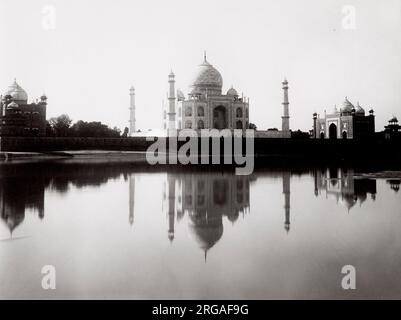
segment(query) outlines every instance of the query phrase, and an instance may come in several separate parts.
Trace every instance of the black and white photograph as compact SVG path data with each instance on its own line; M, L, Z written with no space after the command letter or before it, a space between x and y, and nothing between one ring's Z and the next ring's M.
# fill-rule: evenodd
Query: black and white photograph
M176 301L175 308L158 302L147 310L148 315L203 318L246 315L253 309L246 300L401 300L401 191L401 27L401 0L217 0L0 0L0 300L85 300ZM197 308L180 305L180 301L198 301Z

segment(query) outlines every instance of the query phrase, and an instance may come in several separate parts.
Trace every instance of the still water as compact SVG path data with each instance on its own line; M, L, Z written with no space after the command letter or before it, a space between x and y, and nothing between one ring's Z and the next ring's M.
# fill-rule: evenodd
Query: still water
M170 169L166 167L157 170L121 163L80 163L69 161L5 163L0 165L0 298L77 299L95 298L152 299L220 299L401 298L401 197L399 178L362 174L350 168L325 168L298 170L284 169L259 170L250 176L237 176L232 172ZM341 269L345 264L356 267L356 290L343 290ZM43 290L41 269L46 264L56 268L56 290Z

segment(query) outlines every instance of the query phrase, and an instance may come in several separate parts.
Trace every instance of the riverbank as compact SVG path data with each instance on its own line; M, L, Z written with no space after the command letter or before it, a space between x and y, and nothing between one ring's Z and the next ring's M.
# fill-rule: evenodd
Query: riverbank
M0 161L8 161L31 160L49 160L70 159L85 160L83 159L94 160L100 160L105 161L109 160L118 161L127 161L137 163L146 163L146 152L136 151L115 151L93 150L72 150L68 151L42 152L0 152Z
M244 138L241 145L243 154L247 153L249 158L254 157L255 165L287 165L318 166L343 165L355 167L368 166L379 166L384 169L399 169L401 162L401 139L388 140L375 138L360 140L298 139L270 138L255 138L252 142ZM152 145L155 141L149 141L144 137L116 138L72 138L32 137L28 138L18 137L0 137L0 160L37 159L65 159L69 158L76 159L112 159L147 164L146 153L149 148L156 149ZM200 138L194 142L195 147L190 150L191 156L208 157L215 153L215 149L211 147L217 143L217 151L223 156L227 151L222 139L207 141ZM188 152L188 146L186 141L172 141L163 137L159 137L157 151L171 152L176 153L182 148ZM205 141L209 144L209 150L202 147ZM235 151L232 142L230 154ZM224 159L220 159L222 164Z

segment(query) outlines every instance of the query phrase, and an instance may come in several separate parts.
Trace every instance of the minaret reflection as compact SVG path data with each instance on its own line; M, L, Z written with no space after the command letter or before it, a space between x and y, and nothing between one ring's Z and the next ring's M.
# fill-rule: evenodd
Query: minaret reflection
M288 233L290 229L290 186L291 172L287 171L283 173L283 186L284 202L285 216L285 220L284 227L287 232Z
M176 180L174 176L172 176L168 178L168 216L169 224L168 235L168 239L169 239L171 243L174 239L174 232L175 212L175 207L176 195L175 184Z
M133 225L134 221L134 217L135 199L135 175L133 174L132 173L129 177L129 222L131 226Z
M329 168L329 169L316 170L313 172L315 185L315 196L321 195L323 191L327 198L331 197L346 207L349 212L359 200L361 206L366 200L369 193L372 200L375 200L377 191L376 190L376 179L360 178L355 178L354 171L350 169Z
M168 218L168 236L171 241L174 237L174 228L175 216L180 220L185 214L188 218L188 226L191 237L204 252L206 261L207 253L221 238L223 234L223 216L232 223L236 222L240 214L244 215L249 212L249 176L239 176L226 174L204 173L176 174L168 174L166 183L163 207L167 214Z

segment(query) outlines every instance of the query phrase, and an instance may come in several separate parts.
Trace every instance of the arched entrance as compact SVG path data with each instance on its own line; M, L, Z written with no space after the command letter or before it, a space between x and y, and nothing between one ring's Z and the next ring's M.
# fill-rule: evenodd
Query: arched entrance
M337 139L337 127L333 122L329 127L329 138L332 139Z
M223 106L217 106L219 107L214 108L213 115L213 128L221 130L227 128L227 112L225 107Z
M322 131L320 134L320 139L324 139L325 137L324 133Z
M345 130L342 134L342 138L345 139L347 139L347 133Z

